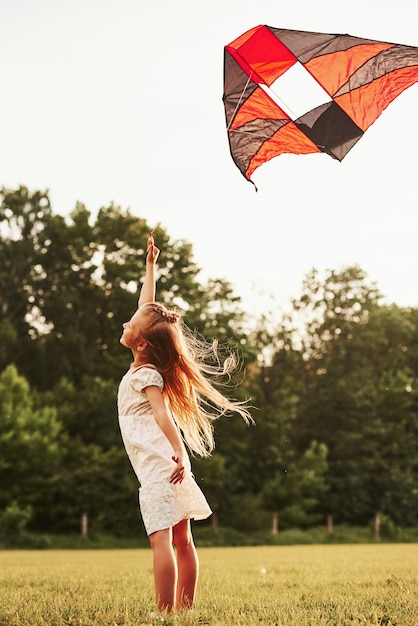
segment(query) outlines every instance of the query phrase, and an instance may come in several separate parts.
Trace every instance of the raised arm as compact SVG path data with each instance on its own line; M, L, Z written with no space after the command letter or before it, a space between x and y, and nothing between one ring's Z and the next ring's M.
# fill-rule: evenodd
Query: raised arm
M143 304L155 301L156 289L155 268L160 251L154 244L154 240L151 232L148 241L146 263L146 268L144 281L142 285L138 302L138 308Z

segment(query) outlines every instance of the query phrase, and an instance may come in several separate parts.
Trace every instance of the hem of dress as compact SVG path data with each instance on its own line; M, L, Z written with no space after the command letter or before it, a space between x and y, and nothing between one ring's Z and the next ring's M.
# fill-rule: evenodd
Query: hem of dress
M188 519L196 521L201 521L206 519L210 517L213 513L213 511L209 511L211 512L207 512L200 514L191 514L183 516L175 520L172 524L168 525L164 525L163 527L152 528L149 532L146 528L147 537L154 533L160 531L169 529L176 525L182 521Z

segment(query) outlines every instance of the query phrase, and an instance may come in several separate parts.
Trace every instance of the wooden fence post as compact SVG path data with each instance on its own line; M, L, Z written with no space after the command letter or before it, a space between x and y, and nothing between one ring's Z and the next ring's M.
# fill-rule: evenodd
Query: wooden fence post
M88 514L84 511L81 516L81 524L80 522L81 534L84 539L88 536Z
M213 533L216 534L218 531L218 517L216 513L213 513L212 516L211 521L211 525Z
M376 538L379 538L380 536L381 522L381 518L380 513L376 513L375 515L374 524L374 533Z
M272 535L275 536L278 534L279 530L279 516L278 512L274 512L272 516Z

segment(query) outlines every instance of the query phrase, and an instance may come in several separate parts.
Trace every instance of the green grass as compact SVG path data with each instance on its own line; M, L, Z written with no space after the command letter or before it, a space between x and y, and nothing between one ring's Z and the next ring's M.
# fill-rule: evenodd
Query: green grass
M146 626L159 624L165 626L246 626L267 625L290 626L418 626L418 544L393 544L371 545L345 545L273 546L199 549L201 568L198 599L194 610L162 619L154 616L152 557L150 549L128 550L90 550L0 551L0 626Z

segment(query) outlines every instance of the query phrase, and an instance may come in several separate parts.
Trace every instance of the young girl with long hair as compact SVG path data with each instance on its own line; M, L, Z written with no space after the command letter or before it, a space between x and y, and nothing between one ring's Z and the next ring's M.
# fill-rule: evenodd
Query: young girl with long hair
M148 245L145 276L136 311L129 321L124 324L120 343L132 351L133 362L120 383L118 394L119 422L124 445L140 484L139 499L142 517L152 547L156 601L158 610L165 612L192 607L195 599L199 565L190 526L190 519L200 520L207 518L212 512L202 492L194 480L186 447L201 456L209 456L214 447L214 441L212 421L226 412L235 411L249 424L252 419L244 403L231 401L210 383L211 375L227 373L234 368L233 360L228 360L222 369L208 364L209 344L197 339L183 323L180 313L155 302L155 267L160 252L150 235Z

